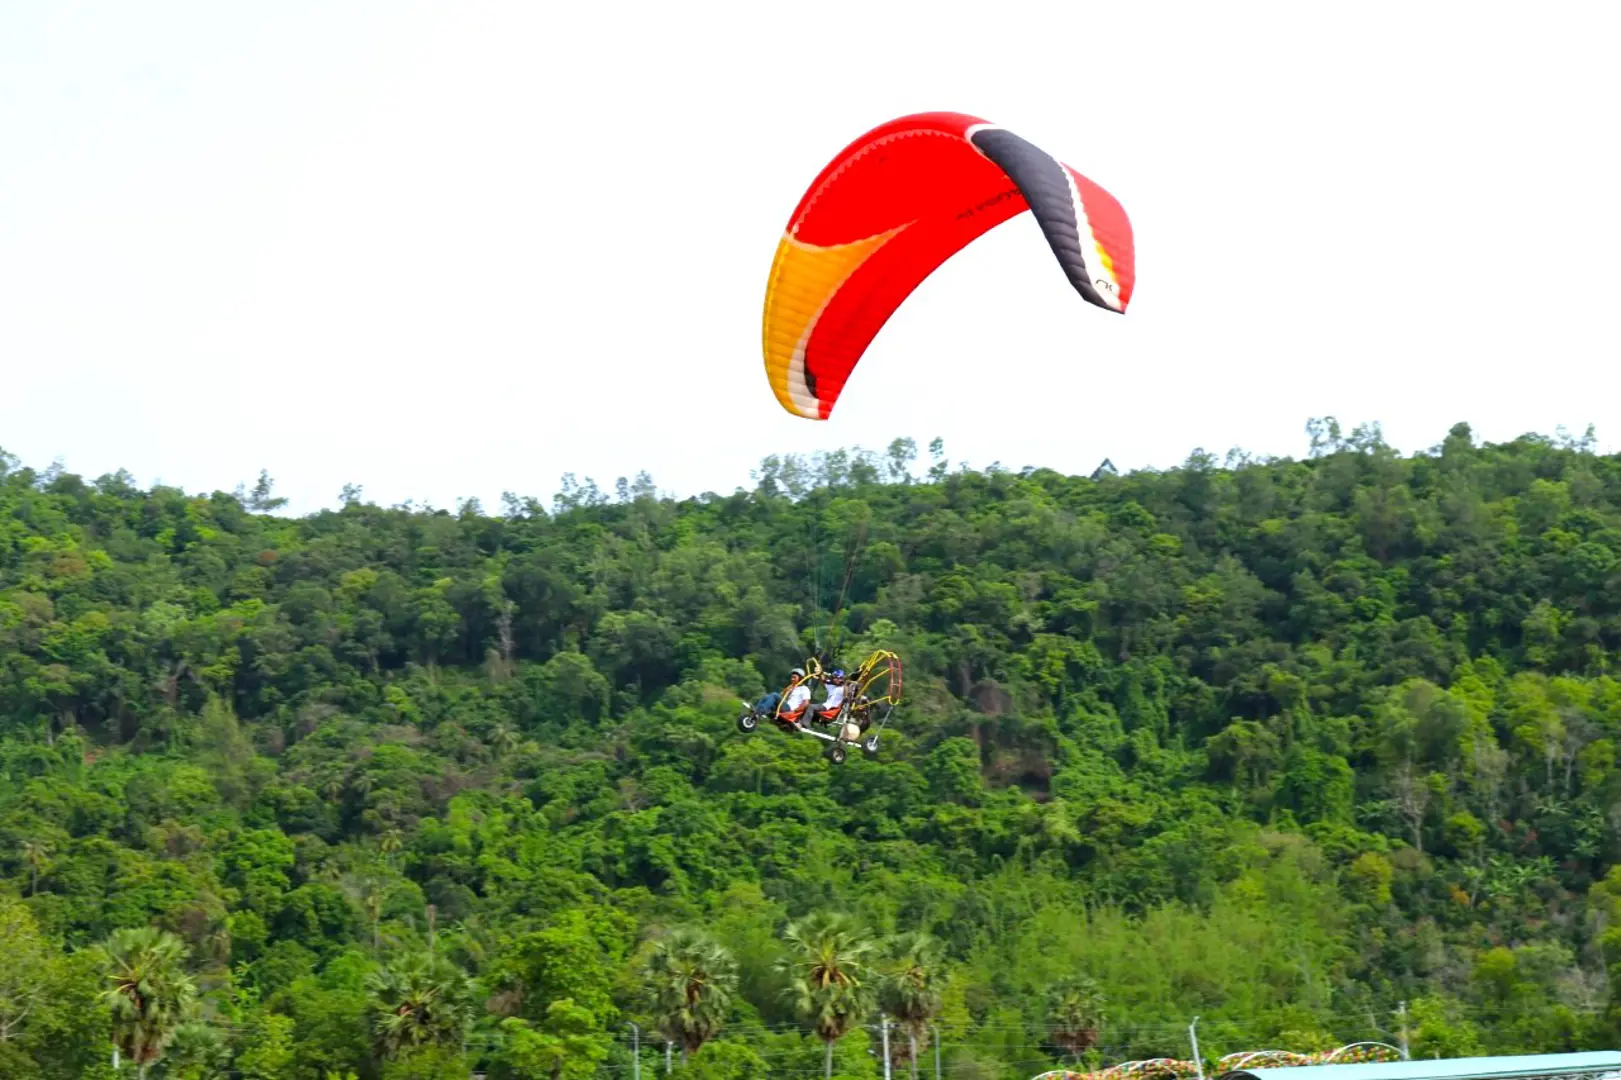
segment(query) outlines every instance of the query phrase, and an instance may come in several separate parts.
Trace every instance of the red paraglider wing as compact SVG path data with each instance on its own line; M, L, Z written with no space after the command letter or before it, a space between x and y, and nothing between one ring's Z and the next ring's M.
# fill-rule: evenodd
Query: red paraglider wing
M824 168L801 200L779 245L769 280L762 326L766 369L777 398L790 413L826 420L865 348L904 299L942 263L981 234L1031 208L1067 277L1085 299L1103 308L1124 312L1134 284L1132 230L1122 207L1106 191L1011 132L969 115L928 112L891 121L856 140Z

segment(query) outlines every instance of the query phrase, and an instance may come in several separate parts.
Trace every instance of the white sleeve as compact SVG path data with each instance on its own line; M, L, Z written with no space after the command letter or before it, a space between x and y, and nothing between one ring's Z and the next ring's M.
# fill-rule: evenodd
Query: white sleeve
M845 687L842 685L837 685L830 688L823 707L830 709L840 706L845 692Z

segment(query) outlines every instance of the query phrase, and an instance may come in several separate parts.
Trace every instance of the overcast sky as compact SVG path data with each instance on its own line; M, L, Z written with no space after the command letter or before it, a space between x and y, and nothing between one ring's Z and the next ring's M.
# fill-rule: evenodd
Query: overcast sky
M943 436L951 459L1088 472L1106 455L1122 468L1178 465L1193 447L1302 455L1308 416L1377 421L1404 451L1433 445L1460 419L1491 440L1594 423L1606 450L1620 437L1621 157L1617 142L1621 7L1596 3L1248 3L645 3L18 3L0 4L0 445L39 468L57 458L87 477L120 468L192 490L230 489L268 469L299 512L333 504L345 482L381 503L553 493L564 470L611 483L642 468L675 494L732 490L765 454ZM937 108L974 113L1011 128L1087 174L1121 199L1136 227L1138 289L1124 318L1086 305L1071 289L1027 213L961 252L915 292L870 347L829 423L798 420L777 406L762 368L759 313L779 232L815 172L854 136L893 116Z

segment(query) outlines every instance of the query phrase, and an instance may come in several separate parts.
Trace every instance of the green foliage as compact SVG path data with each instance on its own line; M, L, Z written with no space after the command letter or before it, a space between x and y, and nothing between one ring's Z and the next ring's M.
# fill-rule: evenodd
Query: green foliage
M1106 1018L1104 996L1093 979L1073 976L1058 981L1051 992L1051 1004L1048 1019L1051 1042L1079 1060L1080 1053L1097 1044L1099 1032Z
M608 1056L607 1040L598 1029L596 1019L590 1011L565 998L552 1001L547 1007L545 1017L537 1023L509 1017L500 1024L505 1046L496 1060L495 1079L542 1076L558 1080L583 1080L594 1075L600 1062Z
M0 891L0 1045L0 1064L26 1062L29 1067L10 1071L0 1067L0 1075L37 1076L50 1080L83 1076L93 1063L110 1055L108 1015L97 1000L101 973L94 957L89 951L65 956L42 931L26 903Z
M743 1042L725 1039L707 1043L703 1050L689 1059L678 1075L684 1080L765 1080L773 1074L768 1063L759 1053Z
M843 914L817 911L787 926L783 934L786 952L778 962L778 970L787 978L783 996L826 1045L825 1070L831 1076L833 1045L867 1017L876 1003L879 980L871 964L874 942Z
M102 993L101 1000L111 1016L113 1038L120 1051L144 1076L195 1014L198 994L196 984L185 969L187 951L183 942L173 934L150 927L117 929L100 948L105 981L111 984Z
M350 489L340 510L285 519L267 474L248 493L200 495L0 461L0 1075L104 1077L113 1049L154 1075L302 1080L629 1075L628 1020L641 1025L645 1070L662 1064L664 1036L686 1050L684 1077L876 1075L872 1026L887 1011L896 1064L928 1071L935 1038L951 1076L1027 1077L1075 1056L1092 1063L1187 1053L1182 1032L1197 1013L1205 1052L1399 1038L1398 1001L1415 1055L1600 1048L1621 1036L1621 781L1621 458L1596 456L1590 439L1528 437L1484 447L1460 424L1434 449L1409 456L1324 419L1306 461L1192 456L1177 470L1097 478L953 467L937 442L919 480L916 445L762 462L756 490L673 501L643 476L605 491L572 478L551 510L514 496L499 513L375 507ZM778 685L831 617L858 522L868 541L851 565L838 663L883 646L904 656L907 695L877 757L830 768L809 741L734 729L736 703Z
M458 1049L435 1044L411 1047L386 1062L381 1071L381 1080L466 1080L469 1074L469 1064L464 1054Z
M650 1011L661 1034L681 1047L683 1056L695 1053L720 1032L737 993L737 964L729 952L706 935L689 928L679 929L656 943L641 973L643 985L648 995Z
M882 965L882 979L879 990L879 1004L886 1014L895 1020L906 1039L902 1060L909 1060L915 1043L924 1037L929 1025L939 1013L942 1000L942 985L946 959L942 943L930 935L918 932L907 932L896 936L888 942Z
M235 1065L244 1080L280 1080L290 1074L294 1056L294 1039L296 1023L292 1017L271 1013L259 1013L250 1027L241 1051L235 1058Z
M383 1059L388 1061L417 1055L418 1051L439 1047L460 1047L469 1025L466 978L459 968L442 958L421 954L408 954L371 973L366 980L371 1006L372 1031Z

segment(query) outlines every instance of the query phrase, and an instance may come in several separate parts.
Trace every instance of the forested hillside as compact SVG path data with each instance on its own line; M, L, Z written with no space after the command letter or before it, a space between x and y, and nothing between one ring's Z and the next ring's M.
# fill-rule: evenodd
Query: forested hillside
M1621 461L1564 436L1481 447L1461 424L1431 451L1403 457L1370 432L1317 423L1306 461L1192 457L1175 471L1089 478L914 462L914 447L762 462L755 490L675 501L644 476L609 493L568 478L554 505L509 496L499 511L377 507L350 488L340 511L279 515L271 486L207 496L30 468L0 453L0 1077L110 1077L115 1044L126 1076L292 1080L631 1076L634 1028L648 1080L671 1068L688 1080L875 1076L880 1007L900 1053L954 1078L1022 1080L1064 1062L1186 1055L1194 1015L1204 1056L1274 1046L1306 1050L1406 1034L1416 1055L1606 1047L1620 1042L1608 964L1621 960L1621 680ZM813 740L734 727L739 702L778 684L827 628L852 538L865 533L850 581L841 662L882 645L905 657L906 695L879 758L829 765Z

